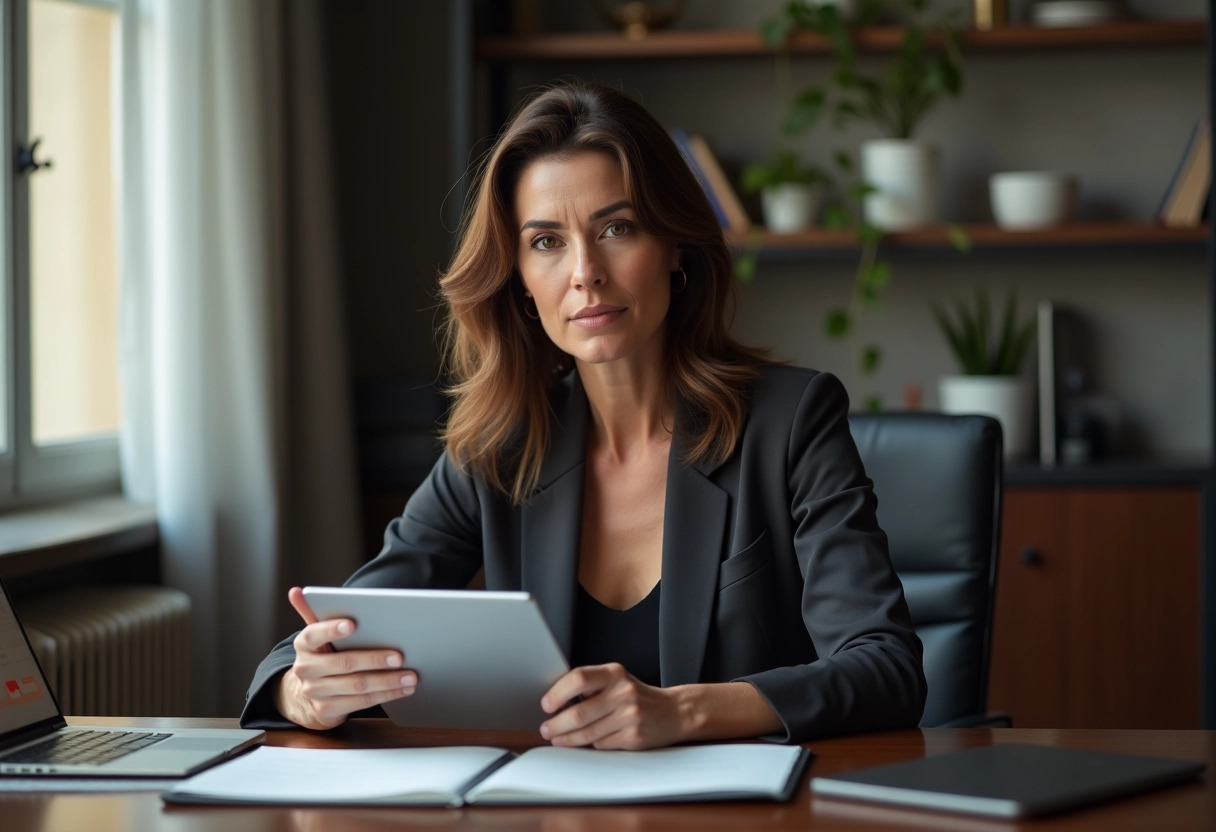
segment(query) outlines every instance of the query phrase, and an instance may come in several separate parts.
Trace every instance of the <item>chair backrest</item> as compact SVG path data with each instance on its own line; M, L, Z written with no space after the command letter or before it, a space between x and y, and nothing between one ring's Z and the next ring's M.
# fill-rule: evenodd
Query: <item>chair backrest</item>
M1001 516L1002 438L1000 423L990 417L933 413L851 414L849 423L868 476L872 479L878 500L878 521L888 535L893 563L903 585L915 628L924 645L924 667L929 690L921 726L935 726L986 713L994 595Z

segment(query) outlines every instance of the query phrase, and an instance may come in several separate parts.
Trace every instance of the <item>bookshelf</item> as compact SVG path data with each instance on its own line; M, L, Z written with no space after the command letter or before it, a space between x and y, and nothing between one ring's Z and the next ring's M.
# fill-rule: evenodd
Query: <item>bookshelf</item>
M558 33L518 36L489 35L478 38L475 47L476 58L487 61L554 61L615 59L758 58L774 55L754 30L693 31L655 31L642 40L632 41L614 32ZM970 51L1019 51L1134 48L1170 46L1202 46L1206 38L1206 21L1129 21L1099 26L1050 28L1027 26L1004 26L987 31L969 30L963 36L964 48ZM858 30L857 41L863 50L878 52L895 50L903 34L899 27L873 27ZM790 51L796 54L828 54L828 45L825 39L802 33L791 40Z
M1209 229L1206 225L1192 228L1171 228L1151 223L1106 222L1102 223L1077 223L1036 231L1005 231L992 224L965 224L958 226L969 238L974 250L997 249L1045 250L1076 248L1182 246L1201 247L1208 241ZM760 253L783 257L812 256L819 254L853 255L857 249L856 237L850 232L818 228L795 234L776 234L760 231L756 237L732 235L730 241L736 248L745 248L758 242ZM931 229L886 234L881 244L883 248L925 250L953 248L945 230Z
M1198 621L1172 622L1163 641L1186 647L1176 661L1194 673L1184 681L1168 679L1175 689L1194 692L1199 675L1199 702L1181 701L1175 709L1192 725L1216 726L1216 481L1206 454L1179 468L1151 450L1145 458L1111 459L1104 465L1046 468L1028 462L1009 469L1002 577L1006 609L1010 592L1031 603L1079 604L1062 658L1084 664L1081 642L1106 650L1112 633L1100 621L1149 621L1166 628L1153 604L1167 611L1176 586L1195 587L1203 600ZM1212 227L1168 228L1154 222L1088 221L1036 232L1006 232L987 222L962 225L974 248L969 256L955 253L944 229L887 234L881 247L906 261L897 267L903 299L888 298L893 315L953 286L999 286L1013 271L1025 269L1033 293L1074 292L1081 303L1111 309L1107 338L1124 377L1177 377L1187 364L1175 333L1206 328L1207 340L1194 337L1190 357L1210 348L1216 317ZM727 158L737 161L760 151L738 124L759 124L760 107L746 106L775 58L754 29L659 31L638 42L604 30L518 36L490 34L470 39L472 61L487 71L490 126L495 127L516 87L540 81L543 75L582 74L603 81L623 76L630 90L645 89L676 113L670 121L703 132ZM1128 21L1110 25L1054 29L1018 25L963 33L964 51L977 62L976 79L1007 95L1023 80L1045 88L1098 89L1105 70L1115 68L1119 93L1079 100L1075 106L1035 111L1044 119L1025 122L1025 135L1038 139L1054 132L1076 135L1078 126L1102 135L1092 143L1095 156L1127 138L1120 128L1135 122L1156 124L1146 100L1179 102L1178 55L1205 55L1213 38L1208 18L1176 21ZM757 331L811 330L859 250L850 233L815 229L790 236L756 231L730 238L737 250L756 249L759 260L776 262L775 277L762 276L750 290L749 302L765 311L744 322ZM1205 374L1196 361L1186 379L1158 396L1150 383L1133 382L1136 408L1177 411L1170 396L1189 402L1216 389L1216 360ZM1012 654L1010 644L1024 642L1032 655L1038 643L1006 625L996 689L998 696L1017 692L1009 679L1040 681L1033 658ZM909 317L894 322L885 347L893 363L900 352L933 351L936 333L914 333ZM1153 713L1131 694L1151 696L1161 679L1119 679L1123 696L1108 720L1133 725L1129 712ZM671 89L687 90L704 77L716 81L715 107L705 107L703 122L683 114L698 110L674 100ZM811 72L829 51L823 40L803 34L790 43L793 72ZM860 48L876 55L896 49L902 33L898 28L878 27L857 31ZM1020 150L995 144L992 155L974 155L971 169L955 167L954 176L977 178ZM1199 531L1165 552L1152 535L1166 516L1179 528ZM1176 122L1168 137L1137 145L1144 157L1181 151ZM1135 578L1149 554L1159 577L1171 574L1169 592ZM1180 321L1153 318L1155 294L1175 313L1183 296L1193 300ZM1049 565L1035 569L1017 559L1022 546L1041 546ZM1076 689L1070 707L1091 712L1096 691ZM820 362L825 351L809 336L797 335L786 342L813 345L802 352ZM1128 216L1115 188L1116 198L1092 216ZM1176 352L1166 357L1145 333L1162 334ZM735 122L716 116L715 110L743 102ZM1207 413L1201 425L1216 448L1216 421ZM1210 57L1204 71L1205 104L1213 94ZM959 104L991 119L993 112L966 98ZM1049 159L1040 140L1021 155ZM1140 159L1132 156L1122 170L1132 181ZM1124 68L1130 63L1150 80L1144 84ZM1069 555L1084 550L1085 561L1070 565ZM1049 77L1035 67L1047 63L1059 74ZM1135 631L1119 643L1124 647L1142 635ZM1138 205L1153 199L1142 187ZM1114 533L1120 522L1135 534ZM1142 666L1124 656L1125 667ZM1112 608L1094 607L1096 597Z
M754 30L677 30L653 32L642 40L630 40L615 32L565 32L530 35L484 35L474 40L475 59L488 63L561 63L600 60L649 61L680 59L773 58L773 53ZM1038 52L1046 50L1143 49L1175 46L1201 48L1207 41L1207 20L1129 20L1094 26L1053 28L1019 25L1000 26L988 31L965 30L962 40L967 52ZM1195 228L1167 228L1154 223L1106 222L1082 223L1036 232L1006 232L990 224L963 225L975 250L1057 250L1085 248L1168 247L1200 247L1209 236L1206 224ZM763 259L793 260L847 255L858 248L850 234L819 229L793 235L753 234L750 241L736 235L730 240L738 249L759 243L758 252ZM929 230L886 235L882 244L887 250L930 250L951 248L945 231ZM859 28L855 37L864 51L885 52L898 48L903 29L893 26ZM827 55L829 46L823 38L802 32L790 40L790 53L798 55Z

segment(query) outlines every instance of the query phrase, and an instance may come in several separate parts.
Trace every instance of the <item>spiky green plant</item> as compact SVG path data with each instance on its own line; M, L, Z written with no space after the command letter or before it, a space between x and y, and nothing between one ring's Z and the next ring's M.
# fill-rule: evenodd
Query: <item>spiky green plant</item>
M992 311L987 294L982 288L976 291L974 305L969 308L961 298L955 298L953 320L940 304L931 304L933 314L964 375L1017 375L1036 332L1036 321L1033 315L1022 320L1018 318L1016 294L1011 291L1007 296L998 332L994 330Z

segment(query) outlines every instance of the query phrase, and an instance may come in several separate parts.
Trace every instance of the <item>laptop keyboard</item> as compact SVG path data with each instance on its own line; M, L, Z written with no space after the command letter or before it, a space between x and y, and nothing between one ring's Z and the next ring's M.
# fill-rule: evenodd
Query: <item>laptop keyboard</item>
M169 733L91 730L80 730L60 733L46 740L4 755L0 755L0 762L46 765L102 765L132 752L152 745L170 737Z

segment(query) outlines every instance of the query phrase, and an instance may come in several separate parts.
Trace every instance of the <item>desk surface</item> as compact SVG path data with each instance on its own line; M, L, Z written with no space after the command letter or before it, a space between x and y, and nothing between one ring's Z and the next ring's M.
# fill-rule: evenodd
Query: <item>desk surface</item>
M918 829L923 830L1106 830L1206 830L1216 828L1216 731L1174 731L1005 729L1000 730L931 729L883 733L810 742L816 755L792 803L735 803L594 807L425 809L242 807L165 807L156 793L65 794L61 793L0 793L0 816L4 832L54 832L83 829L95 832L159 830L174 832L374 832L405 829L480 830L487 832L634 832L641 830L822 830ZM1005 742L1022 742L1203 760L1210 768L1202 781L1020 825L950 814L882 808L812 797L805 781L812 775L840 772L976 746ZM490 745L520 751L540 743L540 737L518 733L441 731L398 728L383 720L358 720L325 735L293 730L267 733L269 744L302 747L360 747L462 744ZM87 722L154 727L234 727L235 720L139 719L92 719Z

